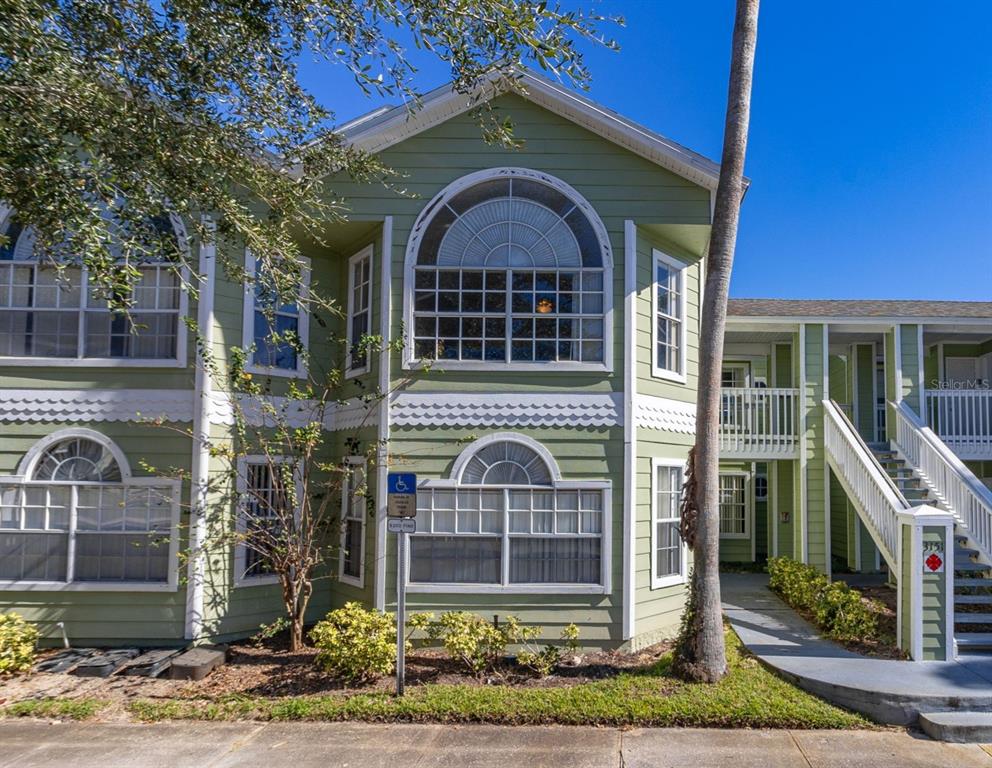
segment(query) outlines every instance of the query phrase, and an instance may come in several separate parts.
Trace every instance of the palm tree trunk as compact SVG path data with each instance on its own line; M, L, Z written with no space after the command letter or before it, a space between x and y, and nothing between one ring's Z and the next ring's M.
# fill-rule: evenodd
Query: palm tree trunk
M723 632L719 575L719 505L718 492L719 450L718 437L721 385L721 370L728 292L739 220L739 209L744 189L743 176L749 121L750 99L757 32L759 0L737 0L723 150L707 261L701 333L694 472L695 486L696 534L693 546L694 560L687 620L679 646L678 666L684 675L698 681L715 682L726 674L726 657Z

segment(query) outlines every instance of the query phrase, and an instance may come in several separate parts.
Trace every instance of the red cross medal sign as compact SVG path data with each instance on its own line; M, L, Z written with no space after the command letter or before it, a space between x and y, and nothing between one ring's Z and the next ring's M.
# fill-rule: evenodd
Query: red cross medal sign
M930 574L943 573L945 568L945 558L943 545L939 542L923 542L923 573Z

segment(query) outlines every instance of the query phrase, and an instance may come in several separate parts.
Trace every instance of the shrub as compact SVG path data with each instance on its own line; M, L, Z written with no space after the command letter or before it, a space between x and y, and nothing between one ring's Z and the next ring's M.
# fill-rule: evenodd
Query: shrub
M878 639L878 617L883 610L876 601L864 599L858 591L852 589L842 582L831 582L813 567L787 558L773 558L768 561L769 586L796 610L808 614L829 637L844 642Z
M562 662L563 654L562 647L553 645L547 645L539 649L528 645L517 653L517 660L519 664L530 669L539 675L544 677L555 671ZM573 656L577 653L578 649L579 628L573 623L563 628L560 635L564 648Z
M515 616L509 616L501 623L491 622L480 616L463 611L444 612L436 621L431 613L417 614L411 617L409 624L412 628L423 630L431 640L440 641L450 656L463 662L470 672L480 677L493 672L505 654L507 646L512 643L529 642L540 634L541 626L523 626Z
M39 635L37 628L15 613L0 614L0 675L29 671L35 659L36 646Z
M391 673L395 666L397 634L394 617L381 611L365 608L357 602L349 602L343 607L332 611L310 631L310 638L318 650L316 662L328 672L351 682L360 682Z

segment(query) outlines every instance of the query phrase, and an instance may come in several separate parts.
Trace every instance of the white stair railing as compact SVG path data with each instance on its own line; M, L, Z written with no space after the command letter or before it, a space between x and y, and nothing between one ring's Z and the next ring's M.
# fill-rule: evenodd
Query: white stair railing
M941 440L962 456L979 458L992 457L992 389L936 389L925 391L926 403L925 412L928 426L939 436Z
M964 464L951 448L942 441L933 430L923 424L919 418L903 401L895 405L895 444L909 462L915 466L925 481L939 497L943 505L967 528L967 532L985 556L992 562L992 493Z
M861 516L887 564L893 572L898 573L900 560L900 534L901 516L912 510L890 478L883 470L864 442L836 404L828 400L823 402L824 409L825 443L828 461L848 494L860 509Z
M720 428L719 433L721 454L725 455L764 454L770 456L794 454L798 449L798 389L782 388L722 388L721 393Z

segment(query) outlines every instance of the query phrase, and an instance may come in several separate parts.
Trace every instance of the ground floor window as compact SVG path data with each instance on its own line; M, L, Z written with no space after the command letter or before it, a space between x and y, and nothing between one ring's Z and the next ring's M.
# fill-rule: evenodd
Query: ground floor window
M41 582L99 586L112 584L167 585L175 584L176 529L178 522L178 484L168 481L132 477L120 453L100 434L90 438L89 430L79 430L84 434L60 433L43 441L24 458L22 475L0 485L0 582L8 585Z
M748 536L748 512L746 475L742 473L725 474L721 473L719 477L719 498L720 536L727 538L744 538Z
M342 519L340 567L340 578L347 583L362 587L364 582L364 571L365 527L367 505L366 484L366 463L364 459L354 458L349 463L349 469L342 492Z
M532 587L603 587L607 586L609 526L609 482L572 482L561 480L556 467L549 466L546 459L519 436L500 441L476 441L459 460L453 481L429 481L418 489L417 533L411 536L410 585L482 586L522 591Z
M680 462L653 459L653 484L651 550L651 587L656 588L685 581L685 549L679 532L681 503L683 490L684 464Z

